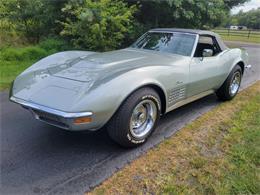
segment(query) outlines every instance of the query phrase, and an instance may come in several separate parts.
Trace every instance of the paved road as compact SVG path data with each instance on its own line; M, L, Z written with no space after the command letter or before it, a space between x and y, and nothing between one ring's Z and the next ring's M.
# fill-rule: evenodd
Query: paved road
M1 122L1 157L1 194L80 194L91 189L113 173L146 151L174 133L185 125L211 109L219 103L214 95L209 96L200 100L185 106L164 116L155 132L146 144L139 148L130 150L120 148L110 140L104 130L92 133L84 132L67 132L54 127L49 126L34 120L30 114L19 106L9 102L7 97L7 93L0 93L1 103L1 111L0 116ZM244 88L253 82L260 79L260 47L253 45L243 45L248 51L250 55L250 62L253 66L251 70L246 73L241 86Z

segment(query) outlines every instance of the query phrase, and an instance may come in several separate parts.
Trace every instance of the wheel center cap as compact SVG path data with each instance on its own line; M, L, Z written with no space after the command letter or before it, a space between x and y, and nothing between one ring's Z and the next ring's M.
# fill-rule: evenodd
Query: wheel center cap
M141 126L145 123L146 119L146 113L142 112L139 112L136 117L135 126L134 124L135 128L137 128Z
M145 113L140 113L138 117L139 120L143 121L144 120L146 116L145 117Z

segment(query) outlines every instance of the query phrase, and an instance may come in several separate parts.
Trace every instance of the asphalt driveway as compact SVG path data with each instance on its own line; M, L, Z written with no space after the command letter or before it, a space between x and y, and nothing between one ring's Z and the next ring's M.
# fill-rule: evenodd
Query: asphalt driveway
M58 129L34 120L30 113L19 106L8 101L8 93L3 91L0 95L1 111L0 116L1 122L0 126L1 162L1 194L62 194L81 194L101 182L113 173L163 140L173 134L185 125L211 109L220 103L214 94L178 109L164 116L154 134L145 145L136 149L129 150L120 148L109 139L105 130L91 133L85 132L69 132ZM250 63L254 66L246 72L242 82L242 89L260 79L260 46L244 44L243 47L248 50L250 57Z

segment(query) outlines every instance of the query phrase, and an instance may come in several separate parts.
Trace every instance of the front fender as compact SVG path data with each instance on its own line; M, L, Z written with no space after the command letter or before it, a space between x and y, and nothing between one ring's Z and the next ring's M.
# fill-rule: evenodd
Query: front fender
M77 111L85 111L87 110L93 112L93 121L97 123L97 128L99 128L106 124L120 106L129 95L139 88L144 86L151 85L155 85L161 88L166 97L166 89L162 86L165 86L158 80L161 80L157 77L164 74L158 75L157 67L148 67L140 69L135 69L125 73L105 83L100 83L99 86L89 91L85 96L80 98L80 101L71 109Z

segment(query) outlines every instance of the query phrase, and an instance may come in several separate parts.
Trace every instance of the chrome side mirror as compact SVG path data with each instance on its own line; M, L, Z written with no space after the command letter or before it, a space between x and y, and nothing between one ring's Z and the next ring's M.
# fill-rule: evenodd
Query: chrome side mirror
M211 49L204 49L202 55L202 57L209 57L213 56L213 50Z

